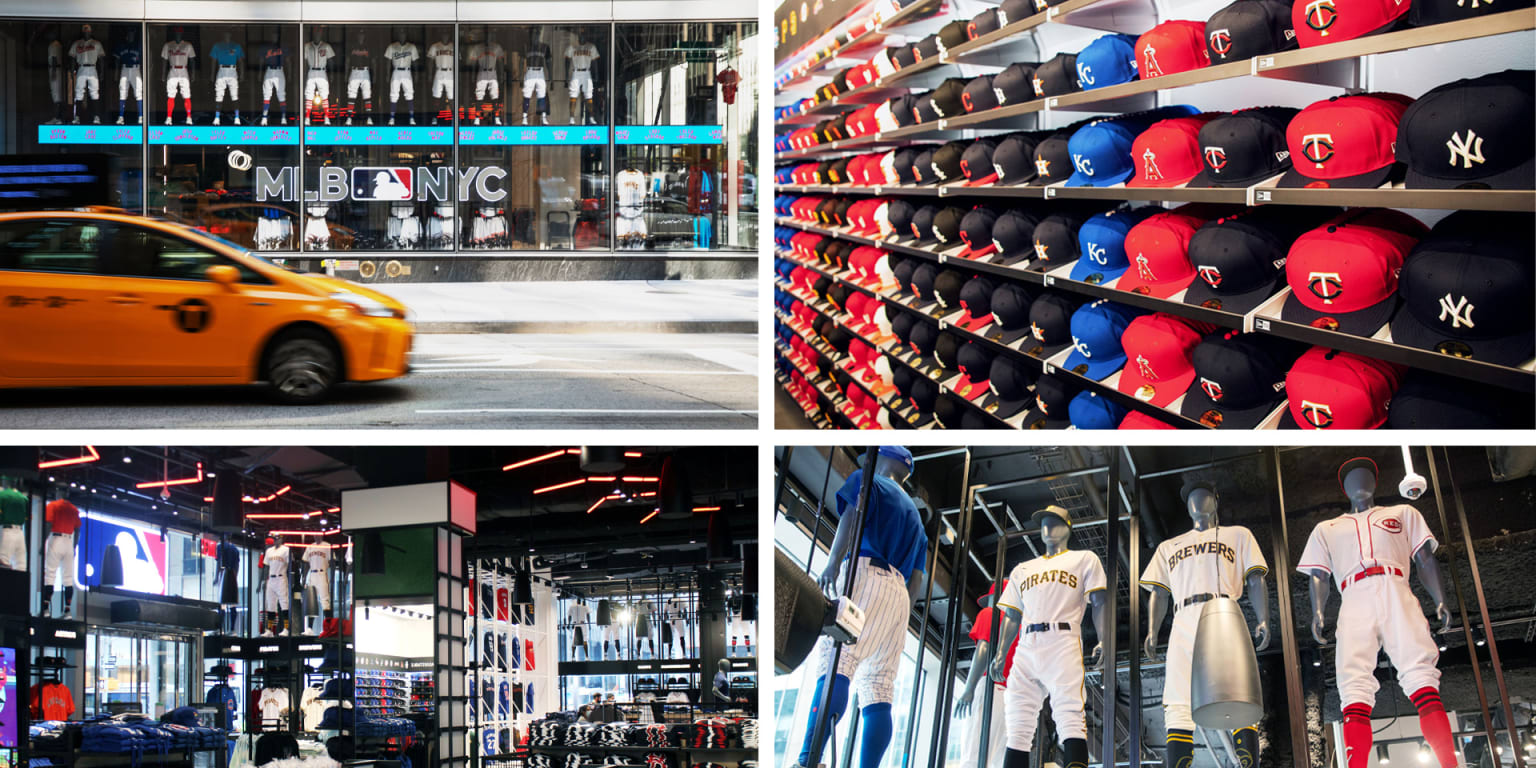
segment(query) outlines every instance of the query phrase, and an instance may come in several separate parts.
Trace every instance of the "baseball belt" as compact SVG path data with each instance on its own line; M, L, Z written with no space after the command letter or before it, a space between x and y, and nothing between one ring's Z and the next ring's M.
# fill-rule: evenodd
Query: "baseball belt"
M1188 607L1192 605L1207 602L1224 596L1212 593L1199 593L1186 598L1182 603L1181 607Z
M1071 629L1071 625L1066 622L1051 623L1047 622L1027 625L1024 628L1025 634L1048 631L1054 629L1065 631Z
M1341 586L1341 590L1360 580L1374 576L1383 575L1403 576L1403 571L1394 567L1388 567L1378 566L1365 569L1345 579Z

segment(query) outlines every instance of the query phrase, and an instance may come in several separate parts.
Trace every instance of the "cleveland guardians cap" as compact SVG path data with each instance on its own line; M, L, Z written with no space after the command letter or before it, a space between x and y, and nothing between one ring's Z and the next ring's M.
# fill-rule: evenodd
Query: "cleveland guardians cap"
M1286 145L1285 128L1299 110L1283 107L1257 107L1238 111L1212 121L1202 127L1199 134L1204 170L1189 183L1189 187L1233 187L1248 186L1289 170L1291 166L1290 153Z
M1066 183L1067 187L1112 186L1128 180L1136 170L1131 153L1135 138L1152 124L1162 119L1195 115L1197 110L1186 105L1173 105L1143 112L1092 121L1075 132L1069 140L1068 146L1074 171Z
M933 162L937 147L929 147L922 149L913 159L913 172L915 183L922 185L938 183L939 179L933 167Z
M1036 176L1035 152L1038 141L1036 136L1026 133L1016 133L1005 136L997 145L992 154L993 167L997 177L995 183L999 185L1013 185L1027 182Z
M1248 313L1279 291L1285 284L1284 268L1289 249L1299 235L1337 214L1338 210L1322 207L1286 207L1261 206L1205 223L1190 239L1188 257L1197 277L1190 285L1183 298L1184 303L1241 314Z
M1138 70L1143 80L1192 70L1209 66L1210 58L1205 39L1205 22L1190 20L1170 20L1159 24L1141 35L1134 43Z
M1135 318L1126 328L1121 340L1127 361L1117 384L1118 391L1160 407L1166 407L1185 394L1195 375L1190 356L1204 336L1215 330L1214 325L1160 312Z
M1286 388L1288 407L1288 426L1306 429L1376 429L1385 424L1389 403L1402 378L1405 367L1355 354L1314 346L1298 359L1286 376Z
M1191 358L1195 376L1188 387L1180 409L1181 414L1208 427L1223 429L1253 429L1285 401L1285 374L1305 348L1301 344L1268 334L1227 331L1208 336L1194 348Z
M1064 362L1064 367L1093 380L1102 380L1122 367L1127 360L1120 340L1126 328L1140 311L1101 299L1078 309L1072 316L1070 324L1073 349Z
M1135 36L1126 34L1106 34L1091 42L1076 55L1075 67L1080 90L1088 90L1126 83L1137 79L1136 40Z
M1216 218L1221 214L1234 212L1230 208L1196 204L1187 204L1172 210L1152 215L1135 225L1126 235L1124 247L1131 266L1114 286L1118 289L1167 299L1188 287L1197 277L1188 257L1189 240L1206 221Z
M956 206L948 206L935 215L933 222L933 230L935 236L943 248L947 248L962 244L960 237L961 225L966 209Z
M924 301L934 301L934 291L935 281L939 273L939 266L930 262L924 262L917 267L913 273L911 285L914 294Z
M993 183L996 179L993 157L997 141L989 137L981 137L971 142L962 153L960 167L968 186L976 186Z
M934 152L931 163L933 172L941 184L951 183L964 180L962 161L967 145L967 141L950 141L943 145Z
M987 207L978 207L966 213L961 221L960 238L967 248L959 254L963 258L975 259L990 255L995 249L992 239L992 231L998 216L996 212Z
M1006 282L997 286L989 300L992 321L1002 329L1010 331L1029 328L1030 311L1034 296L1021 284Z
M1529 393L1482 384L1471 380L1415 369L1409 371L1391 401L1385 427L1394 429L1531 429L1533 425L1532 403Z
M1399 272L1408 253L1427 231L1422 223L1400 210L1379 209L1352 209L1299 236L1287 255L1286 276L1293 293L1285 299L1281 320L1359 336L1371 336L1386 323L1399 303L1396 294Z
M1237 0L1214 13L1205 24L1205 38L1211 64L1221 64L1292 49L1298 46L1294 26L1291 19L1291 3L1281 0Z
M1399 120L1413 99L1398 94L1374 93L1334 97L1308 105L1289 122L1286 133L1293 166L1279 181L1280 187L1373 189L1401 177L1401 166L1396 162L1395 149Z
M912 218L911 225L912 234L918 244L934 241L933 222L935 217L939 210L935 205L925 205L917 209Z
M1536 251L1536 218L1532 214L1473 211L1455 211L1439 222L1406 258L1397 288L1403 305L1391 322L1394 343L1506 366L1521 366L1536 355L1536 315L1533 310L1536 287L1531 257Z
M1124 407L1092 391L1083 391L1073 398L1069 405L1069 416L1072 427L1076 429L1116 429L1125 416L1127 411Z
M956 19L942 26L937 34L937 41L940 52L945 52L968 41L970 37L967 30L969 25L968 20Z
M1196 115L1163 119L1153 124L1137 136L1131 147L1130 160L1134 167L1134 176L1125 182L1127 187L1146 187L1165 188L1178 187L1188 183L1204 169L1198 135L1204 125L1219 117L1220 113L1204 113ZM1259 2L1262 0L1239 0L1245 2Z
M1030 366L1010 355L998 355L993 360L988 376L988 386L1001 401L994 415L1004 419L1010 418L1033 404L1032 390L1039 371L1038 367Z
M1033 100L1039 97L1035 91L1034 78L1038 63L1013 63L992 78L992 84L998 105L1013 105Z
M998 106L998 98L993 89L993 77L986 75L980 75L967 83L962 94L962 105L967 113L971 113L988 110Z
M992 348L980 342L970 341L960 348L958 353L959 367L963 377L955 385L954 390L956 394L965 399L974 401L989 391L989 378L992 365L998 354Z
M1071 279L1092 284L1102 284L1120 277L1130 266L1125 250L1125 237L1134 226L1150 216L1165 211L1160 206L1150 205L1137 208L1118 208L1088 218L1078 231L1078 243L1080 255L1071 273Z
M961 78L949 78L929 93L933 110L938 118L954 117L965 114L966 110L964 106L963 96L968 81Z
M1057 54L1050 60L1039 66L1034 74L1034 84L1037 97L1062 95L1080 90L1076 70L1076 54L1063 52Z
M1029 313L1031 334L1036 345L1024 344L1024 352L1037 357L1051 357L1072 343L1071 319L1081 305L1079 301L1066 293L1052 292L1036 298L1030 305Z
M956 320L955 324L968 331L975 332L991 322L991 297L995 290L995 284L989 277L978 275L971 278L962 286L959 296L959 304L964 311L961 317Z
M938 301L939 305L947 310L953 310L959 306L960 292L966 281L966 277L957 271L945 269L934 278L934 298Z
M891 98L888 102L891 108L891 114L897 125L903 127L912 125L916 123L916 118L914 112L917 98L912 94L908 93Z
M1034 258L1033 236L1038 220L1035 214L1019 209L1011 209L1000 215L991 227L991 244L1004 264L1012 263L1024 258Z
M988 7L973 17L967 26L967 33L968 39L974 39L998 30L1001 26L997 7Z
M1397 159L1407 165L1405 186L1411 189L1532 189L1536 182L1531 136L1536 134L1536 101L1533 97L1533 80L1536 74L1529 70L1509 70L1457 81L1429 90L1403 113L1397 135Z
M1032 233L1034 262L1030 264L1030 270L1037 271L1052 269L1077 260L1080 254L1078 236L1082 225L1088 217L1087 213L1075 210L1058 210L1041 220L1035 227Z
M1405 21L1410 4L1392 0L1292 0L1292 20L1300 47L1305 48L1353 39L1394 29Z
M1081 390L1065 377L1057 375L1041 375L1036 381L1035 388L1036 400L1035 405L1044 417L1044 423L1040 427L1051 429L1063 429L1071 425L1069 405Z

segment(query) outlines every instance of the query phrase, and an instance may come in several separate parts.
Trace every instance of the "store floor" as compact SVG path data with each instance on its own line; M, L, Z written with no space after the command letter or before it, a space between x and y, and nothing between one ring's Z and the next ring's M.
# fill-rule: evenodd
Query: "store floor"
M753 333L758 327L757 280L744 280L567 281L431 283L380 283L375 288L400 300L414 312L417 329L425 333L458 332L705 332Z

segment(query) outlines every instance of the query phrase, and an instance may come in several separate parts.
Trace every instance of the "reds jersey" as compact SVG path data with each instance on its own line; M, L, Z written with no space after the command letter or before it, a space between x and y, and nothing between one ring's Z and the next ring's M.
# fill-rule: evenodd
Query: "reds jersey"
M186 69L191 59L196 57L195 49L189 41L169 41L162 46L161 57L169 63L171 69Z
M1388 507L1373 507L1361 513L1347 513L1319 524L1314 528L1298 561L1297 570L1303 573L1324 572L1333 575L1336 585L1342 586L1344 580L1363 569L1380 566L1401 569L1405 574L1409 571L1413 556L1427 544L1432 553L1439 544L1430 532L1419 510L1409 504Z
M438 69L452 69L454 62L454 51L452 43L438 42L428 48L427 55Z
M303 48L303 58L306 65L312 70L323 70L331 59L337 55L334 49L328 42L322 41L318 43L312 42L306 43Z
M1144 589L1159 586L1169 591L1177 605L1190 596L1211 593L1237 598L1243 594L1245 578L1251 572L1267 573L1267 564L1252 534L1247 528L1239 526L1218 526L1204 531L1192 530L1166 540L1159 545L1141 577Z
M590 42L568 46L565 51L564 56L571 60L573 68L577 70L584 70L589 69L593 61L600 57L596 45Z
M1068 622L1076 623L1081 620L1090 593L1106 589L1106 577L1101 563L1096 555L1086 550L1066 550L1054 556L1041 556L1020 563L1010 572L998 606L1019 611L1025 624Z
M81 39L76 41L71 45L69 55L76 60L77 64L82 67L95 65L100 58L106 55L105 48L101 42L94 39L89 40Z
M45 519L49 525L52 534L63 535L73 535L79 527L80 514L78 508L69 501L62 499L57 499L48 503L45 508Z
M419 50L415 44L410 42L402 43L396 42L390 44L385 50L384 57L391 61L393 68L397 70L409 69L420 56Z
M303 559L308 565L309 570L314 571L324 571L328 569L330 562L330 549L323 547L307 546L303 554Z

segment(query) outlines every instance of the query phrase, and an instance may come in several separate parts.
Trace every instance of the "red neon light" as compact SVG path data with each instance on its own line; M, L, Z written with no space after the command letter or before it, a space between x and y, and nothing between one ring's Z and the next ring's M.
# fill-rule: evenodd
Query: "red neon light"
M638 458L642 457L642 453L637 451L628 451L623 454L625 458Z
M533 493L535 495L583 484L588 480L583 478L534 490Z
M585 480L588 482L613 482L619 479L615 476L590 476Z
M201 482L205 479L202 462L197 462L197 476L194 478L185 478L181 479L150 482L137 484L135 488L142 489L160 487L167 487L192 484Z
M644 524L661 512L658 506L650 513L640 520L640 524Z
M611 497L601 497L590 506L586 512L588 514L590 514L597 508Z
M331 529L322 531L297 531L279 530L269 531L268 535L311 536L324 536L339 532L341 532L341 527Z
M720 511L721 508L718 506L706 506L704 507L695 507L691 510L696 513L703 512L711 512Z
M287 493L291 490L291 486L286 485L276 491L273 495L276 496L281 496Z
M571 450L562 449L504 466L502 471L509 471L543 461L565 455L571 452Z
M38 468L43 469L82 464L94 462L100 459L100 453L92 446L86 446L87 454L76 458L46 461L38 463Z
M658 495L658 492L654 491L648 491L644 492L637 493L637 497L645 498L648 497L654 497Z
M280 513L266 513L262 514L250 514L244 515L248 519L306 519L310 516L306 513Z
M625 476L621 479L625 482L648 483L659 482L659 477L631 476Z

